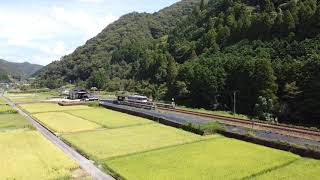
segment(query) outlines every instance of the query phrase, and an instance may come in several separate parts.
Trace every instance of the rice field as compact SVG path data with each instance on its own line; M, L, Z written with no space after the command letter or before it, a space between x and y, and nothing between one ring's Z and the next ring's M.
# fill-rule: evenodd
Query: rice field
M224 138L219 138L175 147L157 150L139 154L104 161L105 167L108 167L125 178L132 180L147 180L151 179L156 180L173 179L177 180L192 179L206 180L207 179L250 179L251 175L259 174L277 167L279 168L295 162L301 158L299 156L289 153L232 139Z
M0 159L0 169L1 179L17 179L22 180L39 179L43 180L60 179L69 179L71 176L71 171L79 168L77 164L72 160L66 157L66 155L43 137L42 135L35 131L31 131L23 132L11 131L13 132L0 133L0 146L1 152Z
M307 179L314 180L319 179L320 175L320 163L318 160L302 158L295 162L285 167L273 170L274 171L267 172L259 176L253 177L252 179L262 180L277 179L283 179L298 180Z
M31 128L31 124L24 119L23 117L18 114L2 114L4 115L0 115L0 131L4 131L16 129L23 128Z
M69 113L74 115L88 120L99 124L107 128L116 128L129 126L146 124L153 123L152 121L139 117L123 113L102 108L97 108L95 109L79 110L73 111L69 111Z
M177 129L157 124L148 124L150 125L145 125L130 127L116 129L104 130L92 132L86 132L67 134L61 136L65 139L75 147L81 151L85 153L94 159L103 159L131 154L169 146L187 143L202 140L206 138L187 132Z
M11 100L16 103L25 103L37 101L42 101L47 100L55 94L51 93L46 93L42 92L44 93L7 93L6 96Z
M10 114L17 113L17 111L15 109L8 105L0 105L0 114Z
M50 112L46 113L42 113L34 114L33 116L38 120L48 127L48 128L57 133L64 133L71 132L84 131L96 129L101 128L101 126L97 124L72 115L68 114L64 112Z
M2 105L6 104L6 101L2 98L0 96L0 105Z
M31 124L19 114L10 114L0 114L0 147L1 151L0 158L0 179L13 179L22 180L39 179L43 180L62 179L71 179L76 177L80 180L89 177L85 173L83 177L80 177L73 172L78 171L84 172L80 168L74 161L70 159L60 150L54 145L42 136L39 132L35 131Z
M35 103L31 104L22 104L19 106L28 112L32 114L34 113L49 112L66 111L74 110L87 109L91 109L93 108L84 105L74 106L61 106L57 104L51 103Z
M181 180L237 179L319 179L320 175L320 161L300 157L291 153L228 138L219 135L215 135L206 137L197 135L178 129L158 124L152 121L122 113L106 109L83 106L75 106L65 107L49 103L42 104L23 104L21 106L49 128L56 132L61 133L60 137L66 141L77 150L105 168L107 172L111 172L129 180L172 180L170 179Z

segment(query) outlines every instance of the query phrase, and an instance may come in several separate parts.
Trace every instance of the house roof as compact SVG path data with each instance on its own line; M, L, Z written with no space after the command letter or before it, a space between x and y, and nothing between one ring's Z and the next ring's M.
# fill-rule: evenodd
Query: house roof
M89 92L85 89L80 87L77 87L73 89L72 88L71 92L80 93L87 93Z

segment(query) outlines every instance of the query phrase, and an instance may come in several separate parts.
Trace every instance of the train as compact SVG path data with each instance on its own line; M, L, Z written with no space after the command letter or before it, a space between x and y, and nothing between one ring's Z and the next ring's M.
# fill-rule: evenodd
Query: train
M119 102L123 101L135 103L148 103L149 101L149 100L146 96L138 95L131 95L127 96L118 96L118 101L121 101Z

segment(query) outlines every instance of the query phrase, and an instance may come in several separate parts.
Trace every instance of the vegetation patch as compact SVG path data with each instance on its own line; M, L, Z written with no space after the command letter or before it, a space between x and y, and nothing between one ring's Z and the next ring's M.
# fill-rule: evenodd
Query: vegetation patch
M199 141L210 137L203 137L188 132L182 131L178 129L165 126L157 124L148 124L150 125L145 125L98 131L84 132L77 133L67 134L61 136L70 143L80 151L85 153L86 155L95 160L100 159L104 159L113 157L126 155L134 153L142 152L164 147L169 146Z
M73 161L66 157L63 152L58 149L51 143L45 139L42 135L35 131L28 131L24 132L12 132L0 133L0 144L1 154L0 169L1 179L17 179L21 180L40 179L44 180L59 179L69 179L71 176L70 172L71 170L79 168L77 164Z
M23 128L33 128L32 125L21 116L18 114L4 114L0 115L0 131L3 130L9 130Z
M36 113L47 112L64 111L74 110L85 109L90 109L92 108L84 105L74 106L61 106L57 104L51 103L36 103L34 104L21 104L20 107L21 107L30 113Z
M155 180L170 179L174 178L175 179L240 179L266 170L275 167L285 165L300 158L299 156L289 153L232 139L224 138L218 138L204 141L147 152L104 161L105 168L107 166L127 179L136 180L146 180L151 179Z
M267 172L259 176L257 176L251 179L263 180L276 179L288 179L292 180L311 179L318 179L320 174L320 162L319 160L309 159L304 159L306 158L296 161L296 162L282 168Z
M5 105L6 103L6 101L4 99L0 97L0 105Z
M250 118L248 116L240 114L235 114L231 112L227 111L213 111L204 109L190 108L183 106L179 106L175 108L185 110L187 110L196 112L212 114L214 115L230 117L235 118L245 119L249 120Z
M57 93L55 92L40 92L38 93L7 93L6 96L12 101L16 103L26 103L38 101L43 101L47 100L51 97L57 95Z
M0 105L0 115L3 114L13 114L18 112L15 110L15 109L8 105Z
M33 116L36 118L46 126L55 132L60 133L73 132L91 130L96 129L102 127L97 124L83 119L78 117L73 116L69 114L62 112L47 112L49 113L44 113L34 114Z
M190 124L189 126L192 128L197 129L201 131L203 131L204 134L214 134L219 132L224 131L224 129L219 122L210 122L212 123L202 124L197 125L195 124Z
M153 123L152 121L136 116L131 115L115 111L110 110L103 108L98 108L97 109L79 110L75 111L71 111L67 112L70 113L78 117L80 117L99 124L105 127L110 128L115 128L129 126L143 124Z

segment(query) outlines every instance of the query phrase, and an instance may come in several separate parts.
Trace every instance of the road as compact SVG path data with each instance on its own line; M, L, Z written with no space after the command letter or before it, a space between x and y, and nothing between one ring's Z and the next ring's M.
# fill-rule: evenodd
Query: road
M33 124L33 125L39 132L60 149L68 156L73 159L79 164L81 168L91 175L93 179L100 180L115 180L113 177L105 173L97 167L89 160L87 159L72 148L65 143L52 133L40 124L29 115L16 106L15 104L8 99L4 97L8 104L10 105L18 111L18 113L25 117L29 122Z

